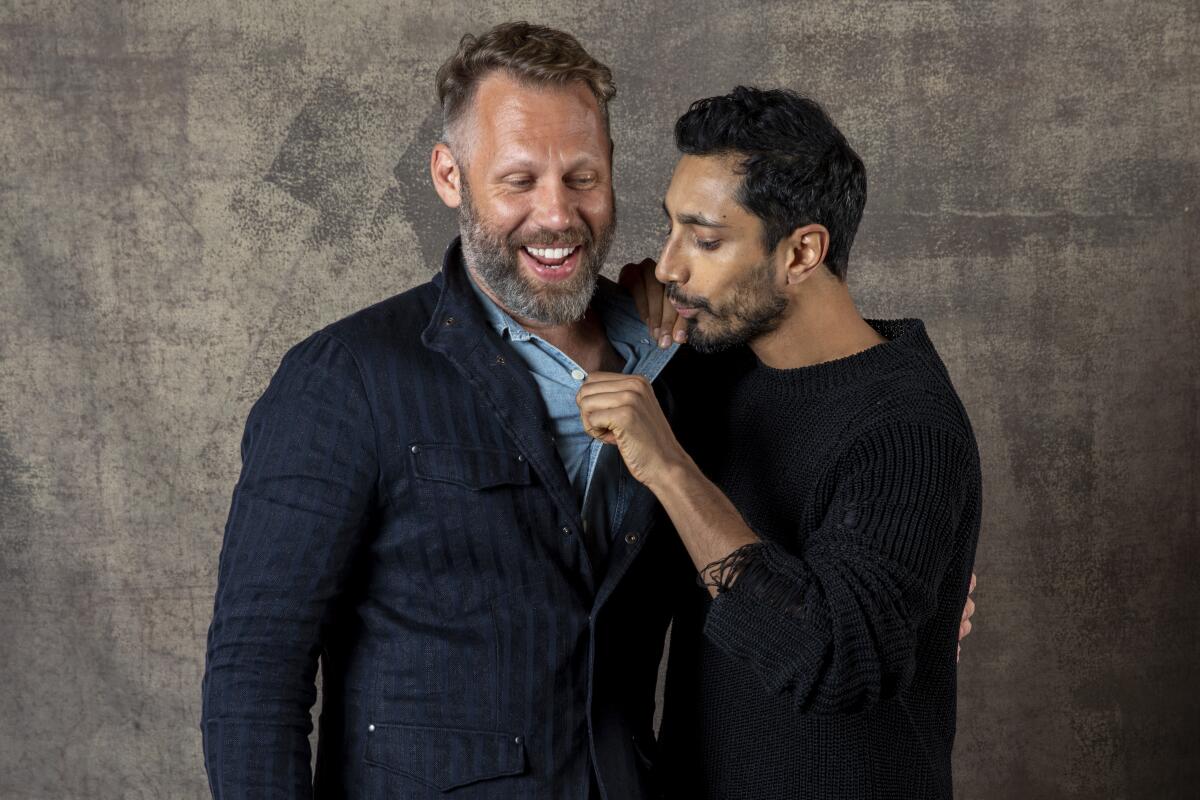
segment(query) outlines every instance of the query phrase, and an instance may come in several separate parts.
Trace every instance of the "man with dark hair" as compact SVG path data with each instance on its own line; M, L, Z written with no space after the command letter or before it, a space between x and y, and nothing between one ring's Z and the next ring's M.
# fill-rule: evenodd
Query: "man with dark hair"
M955 729L956 638L969 585L980 522L980 469L974 434L945 368L919 320L863 320L843 279L867 193L862 162L818 104L791 92L738 88L728 95L699 101L676 123L679 160L663 204L670 228L655 273L695 349L720 355L681 392L673 432L645 382L634 376L593 372L578 394L581 417L592 436L616 445L633 476L657 496L673 523L705 585L682 599L674 614L661 745L664 781L670 796L685 798L946 798L952 795L951 754ZM699 396L705 399L703 414L687 411ZM640 276L635 270L624 279L637 287Z

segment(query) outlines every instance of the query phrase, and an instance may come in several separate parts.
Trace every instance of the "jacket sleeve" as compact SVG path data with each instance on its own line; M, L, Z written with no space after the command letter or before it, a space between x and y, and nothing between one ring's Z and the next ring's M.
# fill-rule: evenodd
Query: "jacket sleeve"
M853 713L893 696L910 682L915 670L915 649L923 625L937 608L937 588L960 542L959 522L978 468L974 448L959 435L917 424L895 424L868 432L853 444L838 466L833 500L818 530L810 532L800 553L768 540L742 547L703 572L718 589L705 620L705 636L729 654L748 663L770 693L788 693L799 711L806 713Z
M361 375L351 354L339 340L320 332L292 348L283 359L267 390L251 409L242 442L242 471L234 491L220 556L214 612L209 632L202 692L202 728L205 763L213 798L308 798L312 795L309 736L322 629L332 604L342 588L376 493L378 466L375 430Z

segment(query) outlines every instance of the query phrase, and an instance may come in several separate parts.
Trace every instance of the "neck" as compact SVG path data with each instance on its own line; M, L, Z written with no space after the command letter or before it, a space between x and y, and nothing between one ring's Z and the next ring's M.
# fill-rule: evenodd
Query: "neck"
M850 356L887 341L862 318L851 297L847 285L827 271L813 276L794 287L785 320L773 331L754 340L750 345L757 358L768 366L777 369L790 369L814 365Z

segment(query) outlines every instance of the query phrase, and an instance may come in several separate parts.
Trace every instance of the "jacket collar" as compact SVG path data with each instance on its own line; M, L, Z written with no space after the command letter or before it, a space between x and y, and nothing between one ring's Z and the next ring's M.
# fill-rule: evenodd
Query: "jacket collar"
M421 340L429 348L440 352L455 351L460 353L475 347L488 324L486 314L475 297L468 278L462 255L460 237L455 237L445 250L441 270L431 281L439 290L438 299L429 322L421 334Z

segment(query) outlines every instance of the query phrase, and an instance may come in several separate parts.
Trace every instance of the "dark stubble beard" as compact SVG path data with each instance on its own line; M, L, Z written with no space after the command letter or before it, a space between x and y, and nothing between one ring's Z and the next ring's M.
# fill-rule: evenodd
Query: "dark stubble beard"
M704 328L699 326L700 316L687 321L688 344L702 353L715 353L750 343L757 338L775 330L782 323L788 304L787 297L773 285L774 268L769 255L734 285L728 299L717 307L703 298L687 296L674 283L667 285L666 294L681 305L702 309L707 312Z
M546 325L563 325L582 320L589 306L614 233L615 222L594 232L585 225L559 232L541 230L533 233L505 235L488 227L480 217L472 201L468 186L462 182L459 222L465 260L511 315ZM565 281L553 284L538 282L525 274L520 265L519 249L525 245L551 247L571 243L580 243L579 262L573 275Z

